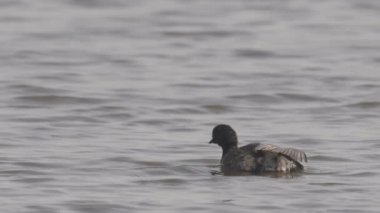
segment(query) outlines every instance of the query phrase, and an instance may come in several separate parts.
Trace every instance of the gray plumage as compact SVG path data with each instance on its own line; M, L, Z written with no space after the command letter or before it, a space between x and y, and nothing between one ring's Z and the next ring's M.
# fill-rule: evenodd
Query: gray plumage
M222 147L223 152L221 160L222 170L224 172L251 172L255 173L268 172L286 172L299 171L303 170L303 166L300 162L307 162L306 154L301 150L290 148L282 148L274 145L257 143L249 144L238 148L238 141L236 133L229 125L222 124L216 126L213 130L211 143L215 143Z

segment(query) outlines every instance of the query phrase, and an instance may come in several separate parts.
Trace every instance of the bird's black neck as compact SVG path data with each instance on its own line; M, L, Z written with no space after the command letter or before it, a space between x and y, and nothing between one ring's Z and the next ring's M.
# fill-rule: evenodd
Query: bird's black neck
M223 146L222 149L223 151L222 158L231 150L237 148L237 146Z

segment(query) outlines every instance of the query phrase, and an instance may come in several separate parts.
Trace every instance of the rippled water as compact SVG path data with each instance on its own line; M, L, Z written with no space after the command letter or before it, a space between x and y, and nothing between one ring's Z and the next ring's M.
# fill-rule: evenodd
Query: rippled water
M47 1L5 0L0 2L0 72L0 152L1 212L201 212L378 212L380 193L380 131L380 2L375 0L341 0L321 1L281 0L193 1L51 0ZM221 149L208 143L213 125L227 122L237 130L241 144L257 141L304 149L310 160L303 174L293 177L248 176L225 176L217 174Z

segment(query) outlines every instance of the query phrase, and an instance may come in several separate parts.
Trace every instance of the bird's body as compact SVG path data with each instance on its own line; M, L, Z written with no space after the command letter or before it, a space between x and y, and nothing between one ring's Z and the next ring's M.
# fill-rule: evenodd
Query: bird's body
M247 145L239 148L235 147L231 148L223 157L222 155L221 163L223 171L239 171L259 173L264 172L285 172L298 171L303 169L303 166L296 160L288 156L279 152L267 151L264 150L271 148L281 149L281 148L268 144L262 144L256 143Z
M300 162L308 160L304 152L300 150L291 148L282 148L274 145L268 144L254 143L239 147L238 146L237 136L234 130L228 125L217 125L213 131L213 138L209 143L215 143L222 147L223 151L221 162L222 171L226 173L231 172L250 172L254 173L273 172L290 172L303 170L303 166Z

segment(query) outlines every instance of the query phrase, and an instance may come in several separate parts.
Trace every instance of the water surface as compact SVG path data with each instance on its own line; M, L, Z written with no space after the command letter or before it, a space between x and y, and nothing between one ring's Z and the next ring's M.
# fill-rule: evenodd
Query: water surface
M0 2L0 72L0 148L1 212L49 213L60 212L278 212L378 212L380 193L380 132L380 55L380 2L371 0L302 1L298 0L238 1L185 1L181 0L139 1L64 0L36 1L17 0ZM293 177L249 176L223 176L217 172L221 149L208 143L212 128L219 123L228 123L237 131L241 145L256 141L303 149L308 154L309 160L304 173Z

